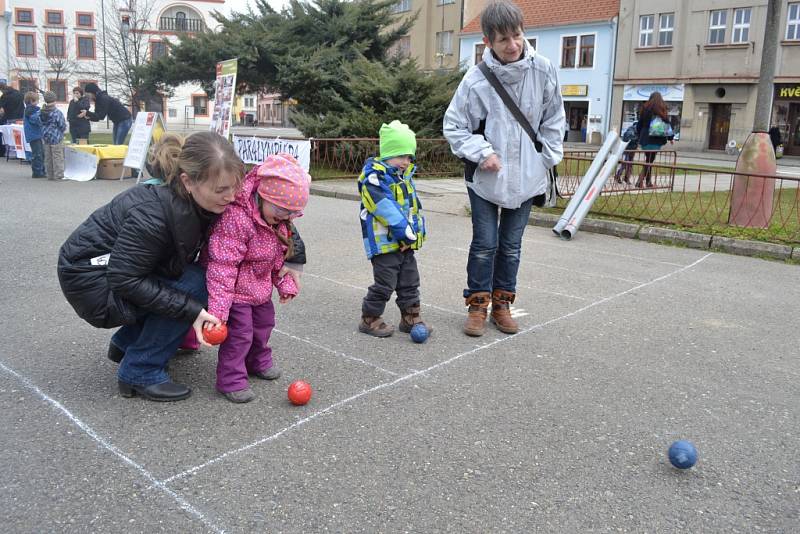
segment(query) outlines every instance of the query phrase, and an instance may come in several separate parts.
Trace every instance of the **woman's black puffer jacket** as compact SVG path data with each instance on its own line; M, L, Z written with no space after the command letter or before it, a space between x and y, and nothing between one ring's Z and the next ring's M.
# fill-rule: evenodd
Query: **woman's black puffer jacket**
M74 231L60 249L58 263L58 276L63 293L78 315L95 327L111 328L136 322L137 309L192 322L207 304L192 299L189 295L165 285L160 278L177 279L196 258L207 237L209 227L217 216L198 207L192 200L181 197L170 186L140 185L120 194L108 204L98 209ZM306 264L305 245L293 226L292 230L294 253L287 263Z
M98 209L74 231L60 249L58 263L58 277L64 295L80 317L96 327L110 328L135 322L137 309L192 322L206 304L193 299L188 295L164 284L161 278L177 279L194 260L205 240L209 226L217 216L199 208L191 199L182 198L171 187L143 185L134 187L118 195L108 204Z

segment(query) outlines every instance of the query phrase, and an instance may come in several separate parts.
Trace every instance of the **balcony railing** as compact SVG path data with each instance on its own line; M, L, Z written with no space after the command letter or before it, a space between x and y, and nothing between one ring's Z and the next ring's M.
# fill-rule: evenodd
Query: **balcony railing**
M202 32L205 28L204 21L201 19L166 17L160 17L159 30L164 31L187 32Z

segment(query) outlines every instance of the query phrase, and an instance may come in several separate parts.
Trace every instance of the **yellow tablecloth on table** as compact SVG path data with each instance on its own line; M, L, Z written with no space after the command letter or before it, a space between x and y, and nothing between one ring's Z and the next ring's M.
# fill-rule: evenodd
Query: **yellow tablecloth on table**
M93 154L97 156L99 160L110 159L124 159L127 153L127 145L89 145L71 144L69 148Z

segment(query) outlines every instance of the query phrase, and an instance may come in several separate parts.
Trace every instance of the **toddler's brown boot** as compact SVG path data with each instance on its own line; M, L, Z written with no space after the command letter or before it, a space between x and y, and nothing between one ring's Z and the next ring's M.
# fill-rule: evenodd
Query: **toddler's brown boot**
M420 303L416 303L401 311L401 320L398 327L399 331L405 333L410 333L414 325L419 324L423 324L427 330L429 334L432 333L432 327L428 326L420 317Z
M490 301L490 293L486 292L476 292L466 298L466 305L469 306L468 311L468 316L463 329L464 333L470 336L476 337L481 336L485 333L485 323L487 315L487 311Z
M381 317L369 316L362 316L361 321L358 327L359 332L360 332L380 338L392 336L394 330L391 326L386 324Z
M494 290L492 294L492 304L491 317L492 321L500 331L509 334L516 334L519 330L518 325L511 316L510 308L510 304L514 302L515 298L515 293L502 290Z

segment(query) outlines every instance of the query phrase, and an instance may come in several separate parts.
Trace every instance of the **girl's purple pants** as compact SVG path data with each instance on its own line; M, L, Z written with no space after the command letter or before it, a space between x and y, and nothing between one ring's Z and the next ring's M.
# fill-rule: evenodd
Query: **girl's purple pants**
M268 344L271 333L275 325L274 304L270 301L260 305L233 303L230 309L227 325L228 329L228 337L220 346L218 353L217 378L216 389L224 393L242 390L248 388L248 375L269 369L272 365L272 350Z

